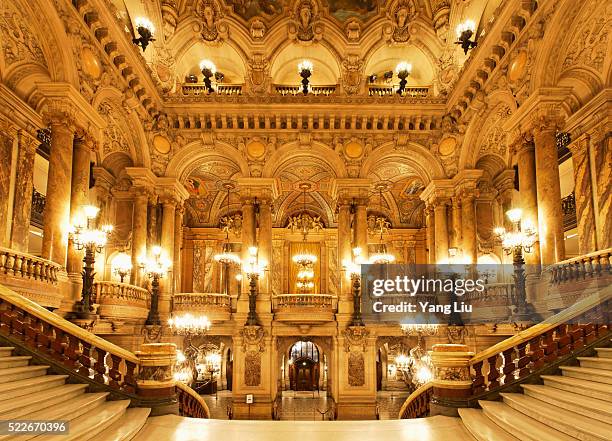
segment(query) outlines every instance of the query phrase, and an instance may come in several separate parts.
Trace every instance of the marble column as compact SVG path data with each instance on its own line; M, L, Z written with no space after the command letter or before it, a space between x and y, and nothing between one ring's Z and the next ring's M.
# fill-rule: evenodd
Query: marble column
M177 205L175 212L174 230L175 232L174 237L173 264L174 272L173 270L174 280L174 292L178 293L182 292L182 285L181 281L182 277L182 258L181 260L183 243L183 227L184 205Z
M172 197L168 197L162 200L162 205L163 209L161 231L161 247L163 251L171 259L173 258L174 248L175 226L175 213L177 202ZM163 323L170 313L174 274L181 269L175 266L176 262L173 261L167 277L163 280L161 284L159 304L159 311Z
M452 232L453 230L451 246L458 249L463 249L462 236L462 208L461 201L459 197L454 197L452 200Z
M63 266L66 265L67 246L70 217L71 171L73 152L74 130L67 115L54 115L50 123L51 131L51 143L45 207L43 217L44 227L43 225L42 257L53 261Z
M527 141L522 144L517 153L520 204L523 214L522 222L524 226L531 225L535 228L538 228L538 201L535 158L535 144L531 141ZM536 241L534 245L531 253L525 253L524 257L527 265L527 273L538 272L541 259L539 241Z
M130 278L131 284L141 286L143 279L139 266L142 258L147 255L147 226L148 194L145 189L136 189L136 192L133 203L132 232L132 265L133 269Z
M268 263L268 268L272 269L274 265L280 264L280 262L273 262L272 253L272 219L271 200L261 199L259 207L259 235L258 239L259 259ZM270 297L271 289L271 273L269 270L260 282L260 295L262 295L261 300L265 300Z
M427 205L425 209L426 238L427 254L427 263L433 266L436 262L435 243L435 216L433 208L431 205Z
M86 222L83 213L83 206L89 204L90 163L93 140L87 134L79 137L75 138L73 152L71 189L70 204L70 221L72 225L78 220ZM79 281L82 268L83 252L75 249L71 240L69 240L67 264L67 272L72 276L75 281ZM94 222L99 223L100 215Z
M541 262L544 267L564 259L565 250L564 243L563 216L561 206L561 198L558 159L555 132L555 125L545 119L536 120L534 131L538 212L538 231L540 242Z
M35 155L37 146L39 142L36 138L21 130L18 134L18 151L16 177L16 182L19 184L15 186L10 241L10 248L14 250L27 253L29 241L29 230L31 215L33 184L33 176Z
M159 232L158 221L158 196L153 194L149 196L148 205L147 232L147 248L150 249L154 246L159 245L160 241Z
M368 257L368 244L367 221L367 201L358 201L356 208L354 228L355 228L355 246L361 248L361 256L364 261L367 261Z
M604 123L603 127L597 129L591 139L592 147L592 157L591 168L593 169L594 179L596 183L595 188L595 192L597 199L598 221L598 240L597 244L599 249L606 249L612 247L612 137L610 137L608 127Z
M338 267L341 271L345 262L350 261L352 256L351 243L351 215L350 211L351 207L349 202L344 201L342 202L338 202L339 208L338 218L337 245ZM340 278L340 293L346 295L350 295L350 284L346 276ZM346 274L343 271L342 274Z
M436 263L448 263L448 232L447 209L447 200L439 200L435 202L434 209L435 241L435 253Z
M571 152L572 156L574 179L574 190L576 205L576 213L579 247L579 254L587 254L597 250L595 215L593 195L593 190L591 178L591 170L589 162L589 148L590 140L588 135L585 134L568 146Z
M474 189L469 189L463 192L461 201L462 235L462 241L463 257L466 263L476 264L477 258L477 246L476 225L475 198Z
M10 215L9 204L11 192L11 180L13 168L14 145L14 141L17 135L16 131L7 120L0 127L0 246L7 246L8 230Z

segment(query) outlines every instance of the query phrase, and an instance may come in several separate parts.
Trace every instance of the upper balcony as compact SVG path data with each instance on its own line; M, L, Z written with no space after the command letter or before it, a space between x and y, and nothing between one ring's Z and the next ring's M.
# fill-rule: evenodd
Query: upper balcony
M216 293L176 293L173 298L173 313L192 313L206 315L211 322L217 322L230 320L232 311L231 302L232 298L229 295Z
M92 303L97 304L98 308L97 313L103 318L115 318L120 319L143 320L147 318L150 306L150 294L147 289L125 283L121 283L112 281L96 281L94 284L94 291L92 299Z
M274 317L276 321L300 324L314 324L334 321L338 301L337 297L329 294L283 294L272 297L272 302Z

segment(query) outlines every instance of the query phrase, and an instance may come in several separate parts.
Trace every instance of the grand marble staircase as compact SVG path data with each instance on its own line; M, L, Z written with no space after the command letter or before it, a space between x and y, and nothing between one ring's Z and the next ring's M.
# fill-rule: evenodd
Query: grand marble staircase
M31 357L13 355L14 347L0 347L0 420L60 420L69 421L69 435L46 436L43 439L80 440L115 441L132 439L147 421L151 409L143 408L128 408L130 400L107 401L108 392L87 393L87 384L67 384L68 375L53 375L48 372L49 366L30 365ZM37 436L36 434L17 436L0 436L0 440L8 439L27 440Z
M533 441L608 440L612 438L612 348L597 348L597 357L578 357L579 366L561 366L562 375L542 375L543 385L531 384L521 384L522 393L502 393L503 401L478 401L482 409L460 409L459 413L463 423L472 435L479 441Z

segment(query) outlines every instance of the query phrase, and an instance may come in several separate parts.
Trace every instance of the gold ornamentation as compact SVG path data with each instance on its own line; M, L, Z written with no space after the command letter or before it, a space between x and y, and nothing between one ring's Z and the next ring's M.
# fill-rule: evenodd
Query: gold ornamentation
M356 387L365 386L365 362L363 353L352 352L349 354L347 370L348 374L348 382L350 386Z

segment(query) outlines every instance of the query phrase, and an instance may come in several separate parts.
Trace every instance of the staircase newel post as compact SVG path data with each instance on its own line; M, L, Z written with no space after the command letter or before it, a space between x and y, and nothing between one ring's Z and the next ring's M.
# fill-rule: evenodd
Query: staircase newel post
M177 399L176 386L176 381L174 377L174 367L176 363L176 345L172 343L150 343L141 345L140 350L135 353L139 360L139 367L137 377L137 393L143 400L147 402L147 407L151 407L151 415L179 414L179 407Z
M429 353L431 357L433 366L433 396L430 406L430 415L458 416L458 408L468 407L468 399L472 394L472 380L470 370L470 361L475 353L468 351L467 345L455 344L435 344Z

